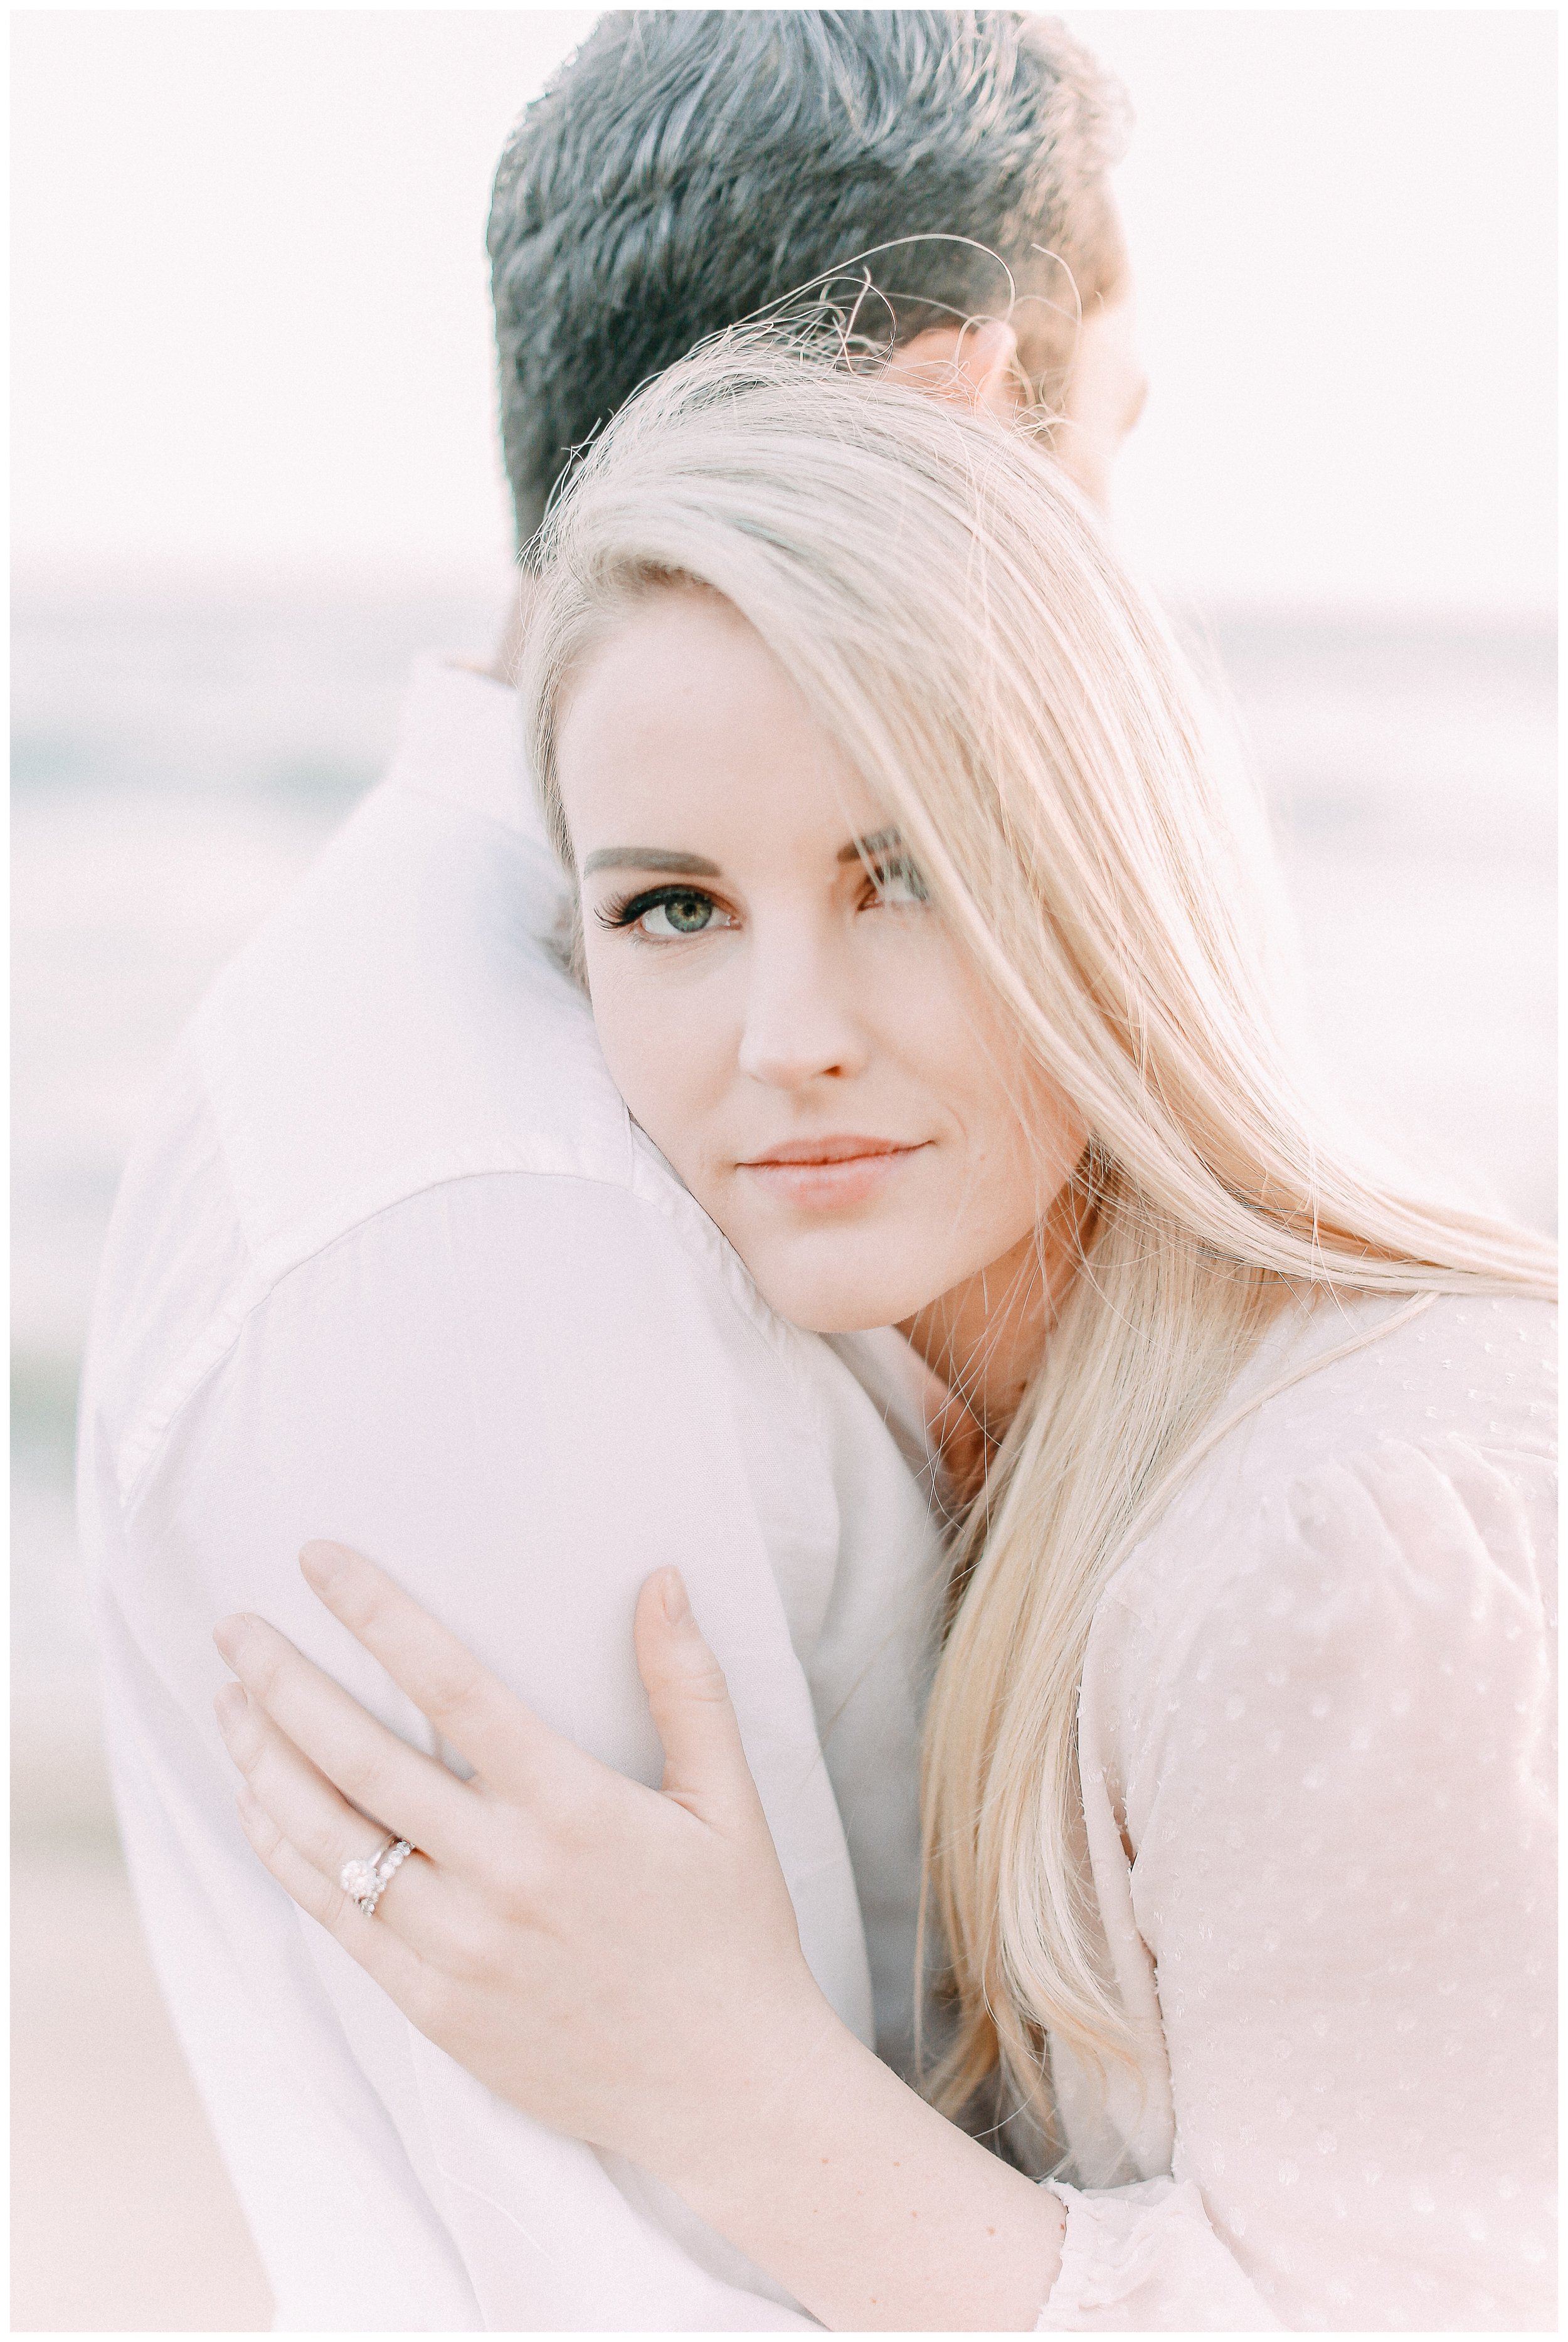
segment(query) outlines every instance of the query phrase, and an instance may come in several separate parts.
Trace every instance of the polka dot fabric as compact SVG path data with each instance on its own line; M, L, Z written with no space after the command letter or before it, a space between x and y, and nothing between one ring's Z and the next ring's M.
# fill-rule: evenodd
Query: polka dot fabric
M1320 1306L1274 1330L1232 1403L1370 1327L1389 1328L1259 1404L1206 1456L1106 1591L1094 1622L1080 1706L1080 1753L1089 1855L1110 1959L1139 2034L1140 2070L1101 2093L1064 2045L1053 2044L1053 2073L1071 2160L1055 2186L1069 2208L1064 2261L1040 2331L1533 2330L1554 2327L1554 1312L1544 1304L1438 1299L1413 1319L1388 1301Z

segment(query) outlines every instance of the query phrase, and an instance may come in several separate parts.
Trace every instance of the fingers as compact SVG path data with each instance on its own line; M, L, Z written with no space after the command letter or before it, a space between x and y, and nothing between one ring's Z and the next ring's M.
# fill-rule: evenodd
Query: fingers
M523 1791L538 1784L542 1777L591 1762L548 1728L452 1635L366 1557L339 1545L317 1541L304 1547L301 1568L316 1594L453 1746L492 1784Z
M238 1805L241 1824L251 1845L274 1877L301 1908L321 1924L414 2020L425 1997L427 1980L423 1961L380 1917L368 1919L334 1881L324 1877L289 1841L248 1787L241 1790Z
M634 1619L634 1641L639 1669L665 1754L664 1792L704 1819L737 1825L760 1816L761 1808L723 1672L694 1619L679 1571L672 1567L655 1573L642 1587Z
M411 1747L364 1710L347 1693L265 1621L249 1615L221 1621L213 1639L253 1699L294 1746L352 1804L439 1857L457 1854L473 1842L468 1810L474 1793L434 1759Z
M215 1711L229 1756L244 1777L251 1797L270 1824L317 1875L335 1888L346 1861L373 1858L387 1834L404 1836L402 1824L364 1816L348 1804L238 1685L229 1685L215 1700ZM427 1912L421 1925L422 1892L433 1876L423 1856L415 1854L401 1865L377 1912L418 1949L429 1950L432 1938Z

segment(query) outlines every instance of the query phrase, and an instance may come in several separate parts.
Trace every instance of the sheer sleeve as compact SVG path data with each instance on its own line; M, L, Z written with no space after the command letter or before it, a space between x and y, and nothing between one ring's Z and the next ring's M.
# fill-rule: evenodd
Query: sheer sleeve
M1233 1533L1198 1507L1145 1566L1126 1572L1097 1616L1082 1695L1080 1751L1093 1876L1114 1964L1146 2044L1139 2119L1123 2123L1121 2170L1073 2169L1077 2179L1139 2174L1131 2186L1057 2189L1069 2207L1065 2257L1040 2330L1234 2330L1239 2327L1532 2330L1553 2324L1553 1851L1548 1476L1539 1456L1495 1455L1453 1436L1425 1445L1391 1439L1259 1496ZM1069 2115L1082 2079L1060 2058Z
M1237 2260L1214 2234L1195 2185L1163 2177L1107 2190L1079 2190L1059 2181L1048 2183L1065 2206L1067 2215L1061 2272L1036 2330L1062 2332L1273 2331L1280 2326Z

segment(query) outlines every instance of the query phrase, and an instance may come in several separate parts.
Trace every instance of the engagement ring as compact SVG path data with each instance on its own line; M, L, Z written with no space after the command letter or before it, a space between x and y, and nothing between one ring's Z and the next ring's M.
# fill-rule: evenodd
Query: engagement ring
M388 1836L375 1855L369 1859L353 1858L344 1864L339 1875L339 1885L367 1918L375 1916L377 1904L388 1883L414 1849L409 1840Z

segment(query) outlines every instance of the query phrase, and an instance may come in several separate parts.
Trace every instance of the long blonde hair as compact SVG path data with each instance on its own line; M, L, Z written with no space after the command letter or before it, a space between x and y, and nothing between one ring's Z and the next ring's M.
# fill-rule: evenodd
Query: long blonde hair
M1144 1530L1262 1334L1293 1292L1545 1292L1553 1261L1544 1241L1368 1169L1303 1071L1272 971L1267 916L1206 737L1202 698L1165 622L1125 575L1090 510L1028 435L873 378L809 345L742 332L707 347L646 386L589 452L537 545L538 596L525 687L535 774L557 850L572 860L555 777L555 723L572 669L626 603L668 582L693 581L723 596L750 622L895 819L938 905L1003 1002L1024 1053L1070 1096L1092 1137L1076 1178L1083 1259L983 1495L957 1536L949 1625L930 1703L923 1782L927 1887L950 1968L955 2030L930 2088L950 2112L986 2093L1039 2109L1048 2029L1098 2066L1130 2056L1081 1858L1075 1710L1091 1618L1104 1583Z

